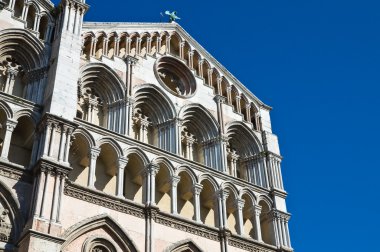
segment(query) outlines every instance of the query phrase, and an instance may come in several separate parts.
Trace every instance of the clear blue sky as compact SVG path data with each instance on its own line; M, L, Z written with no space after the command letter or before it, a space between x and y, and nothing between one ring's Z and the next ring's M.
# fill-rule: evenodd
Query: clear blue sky
M380 177L379 153L380 105L379 99L380 87L380 5L379 1L321 0L237 0L233 1L183 0L147 0L141 1L87 0L91 7L85 19L91 21L160 22L160 12L167 10L176 10L182 19L178 22L202 45L256 95L266 103L274 107L272 118L274 132L279 136L281 152L284 157L282 168L286 189L289 194L287 201L289 210L293 215L290 224L292 244L295 249L302 252L325 251L380 251L377 242L379 224L379 195L378 184Z

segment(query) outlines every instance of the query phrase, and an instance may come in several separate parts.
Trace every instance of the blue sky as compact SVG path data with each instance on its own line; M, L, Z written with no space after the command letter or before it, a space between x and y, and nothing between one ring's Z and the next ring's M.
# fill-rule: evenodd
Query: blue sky
M379 112L380 70L380 5L379 1L302 0L251 0L220 1L150 0L139 1L87 0L91 7L84 20L94 21L160 22L160 12L167 10L176 10L182 19L178 22L203 46L258 97L275 109L271 113L274 132L279 136L281 152L284 157L282 165L286 190L290 193L287 200L289 210L293 215L290 224L292 244L297 251L379 251L377 240L379 221L379 192L377 183L380 177L379 165L380 121Z

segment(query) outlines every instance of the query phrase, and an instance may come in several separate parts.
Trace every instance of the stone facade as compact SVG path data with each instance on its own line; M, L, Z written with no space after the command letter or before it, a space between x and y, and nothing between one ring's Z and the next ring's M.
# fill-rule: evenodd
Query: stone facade
M259 252L292 251L288 227L290 215L287 211L281 172L281 157L276 136L272 132L269 107L255 96L176 23L87 23L82 20L88 8L84 0L63 0L57 7L47 0L0 0L0 251L145 251L149 252L210 251L252 251Z

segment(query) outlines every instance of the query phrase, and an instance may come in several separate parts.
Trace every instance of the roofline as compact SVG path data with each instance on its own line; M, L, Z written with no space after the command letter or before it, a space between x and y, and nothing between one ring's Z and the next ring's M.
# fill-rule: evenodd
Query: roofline
M218 67L224 76L228 78L243 91L247 94L248 97L257 102L260 107L268 110L272 110L271 106L267 105L263 102L256 96L217 60L201 45L181 26L177 22L165 23L160 23L154 22L150 23L146 22L83 22L83 30L100 29L110 29L114 28L117 29L124 28L128 29L133 28L139 29L143 28L147 29L151 28L153 29L162 28L171 29L178 32L181 35L191 44L198 50L198 52L208 58L209 62Z

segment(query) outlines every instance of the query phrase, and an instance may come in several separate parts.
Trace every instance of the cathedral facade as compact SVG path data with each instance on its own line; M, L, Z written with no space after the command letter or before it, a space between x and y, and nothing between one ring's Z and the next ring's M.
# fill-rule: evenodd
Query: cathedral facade
M290 215L287 211L285 200L287 195L282 182L281 161L277 138L272 132L269 107L254 95L200 45L178 23L117 23L83 22L83 18L89 7L84 0L63 0L56 7L48 0L0 0L0 251L46 251L101 252L105 251L156 252L235 252L252 251L259 252L292 251L288 226Z

